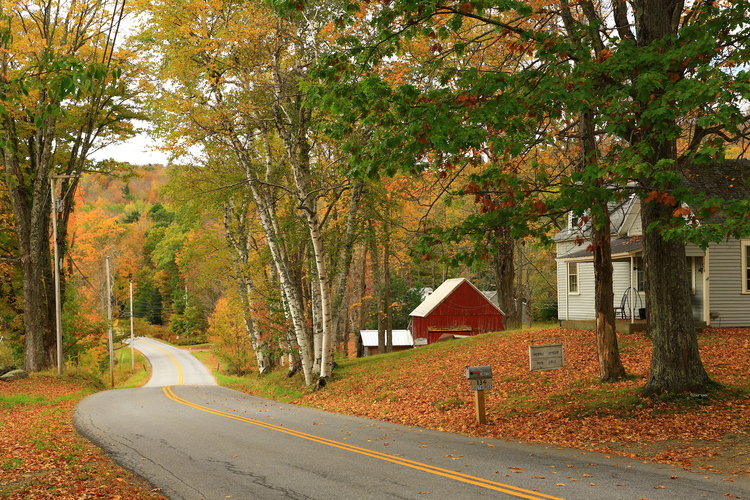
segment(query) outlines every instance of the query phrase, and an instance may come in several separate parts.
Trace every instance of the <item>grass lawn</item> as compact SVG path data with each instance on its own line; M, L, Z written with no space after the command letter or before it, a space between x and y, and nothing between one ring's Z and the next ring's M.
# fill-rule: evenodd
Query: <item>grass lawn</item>
M72 499L95 498L147 500L164 498L137 477L119 467L98 448L76 433L71 423L75 405L86 396L105 388L101 381L70 366L61 378L54 372L34 374L28 378L10 383L0 382L0 499L26 500L31 499ZM135 387L144 383L148 378L148 365L137 352L135 372L130 370L130 349L117 350L118 363L115 372L115 382L122 387Z

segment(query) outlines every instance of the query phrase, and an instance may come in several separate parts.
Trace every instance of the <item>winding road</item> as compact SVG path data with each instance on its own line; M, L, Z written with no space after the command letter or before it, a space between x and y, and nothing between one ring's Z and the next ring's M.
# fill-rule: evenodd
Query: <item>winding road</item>
M750 480L688 470L596 453L470 437L330 413L251 396L218 386L208 371L190 353L151 339L138 338L135 345L151 362L154 374L145 387L104 391L85 398L77 407L73 421L77 431L109 453L120 465L137 473L170 499L347 499L469 499L480 498L567 499L661 499L750 498Z

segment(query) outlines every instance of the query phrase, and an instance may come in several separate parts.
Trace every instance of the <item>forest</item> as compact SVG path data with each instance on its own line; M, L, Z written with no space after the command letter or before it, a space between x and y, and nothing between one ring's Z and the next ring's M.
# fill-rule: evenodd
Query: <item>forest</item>
M284 369L308 387L323 387L335 368L335 357L357 355L359 329L378 329L381 352L389 346L390 330L407 327L409 312L446 278L467 277L482 290L495 290L508 327L556 318L556 266L551 240L571 212L590 228L596 275L596 348L602 381L625 377L615 333L608 205L636 195L641 199L650 337L653 347L651 374L642 393L705 392L711 382L700 360L685 279L685 241L700 245L750 235L750 200L716 196L682 181L730 161L749 173L730 182L742 185L750 181L750 169L745 162L750 28L747 2L666 0L440 1L165 0L9 0L0 7L0 143L3 165L0 306L3 341L10 345L16 361L32 372L68 365L103 371L110 362L108 330L119 338L129 335L131 317L137 333L186 344L210 342L229 370L238 375ZM96 151L144 132L154 136L170 159L167 165L134 165L124 156L95 161Z

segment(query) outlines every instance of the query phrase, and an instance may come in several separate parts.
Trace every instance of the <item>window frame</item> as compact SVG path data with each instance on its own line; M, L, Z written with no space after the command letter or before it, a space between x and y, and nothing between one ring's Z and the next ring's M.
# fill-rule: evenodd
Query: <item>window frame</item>
M634 287L637 292L645 292L645 264L642 256L637 256L634 263L636 268L634 270L635 274L635 278Z
M577 261L566 262L567 282L567 287L568 295L580 295L580 268ZM575 267L574 268L575 272L571 272L571 266ZM573 290L572 284L575 284L575 290ZM570 279L574 277L574 280Z
M741 240L741 294L750 294L750 239Z

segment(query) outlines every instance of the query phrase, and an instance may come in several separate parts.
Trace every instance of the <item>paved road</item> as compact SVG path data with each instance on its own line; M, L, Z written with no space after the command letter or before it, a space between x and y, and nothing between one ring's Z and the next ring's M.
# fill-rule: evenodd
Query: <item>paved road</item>
M578 499L701 499L750 498L750 480L685 470L618 457L558 448L468 437L335 414L254 397L217 386L204 367L185 352L150 339L139 339L136 347L153 362L154 376L145 388L104 391L88 397L77 406L74 422L79 432L111 454L123 466L139 474L172 499L468 499L473 498Z

